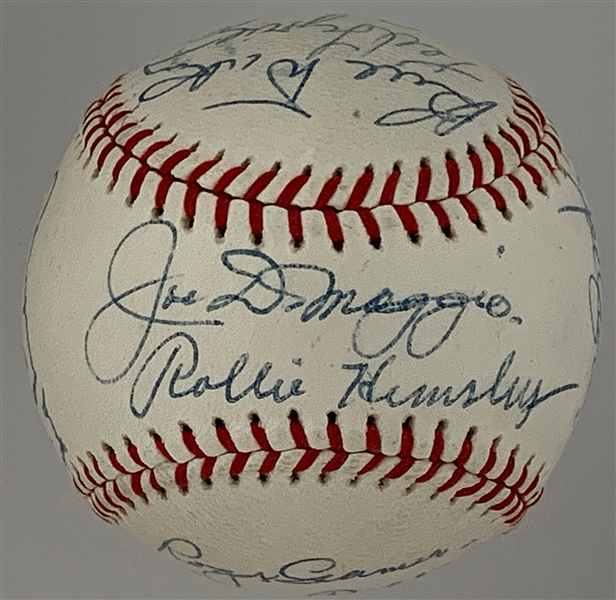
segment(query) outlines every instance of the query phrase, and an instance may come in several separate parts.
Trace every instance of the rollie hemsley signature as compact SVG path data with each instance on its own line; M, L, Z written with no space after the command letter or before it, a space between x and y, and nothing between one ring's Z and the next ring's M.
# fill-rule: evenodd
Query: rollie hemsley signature
M457 290L437 295L415 293L398 299L389 287L382 288L365 300L359 298L356 288L340 289L333 271L312 263L279 263L266 253L253 249L234 249L221 252L221 266L238 278L236 290L215 296L209 301L194 288L179 293L176 281L181 276L173 272L178 232L170 221L152 220L138 225L128 232L116 247L107 270L108 301L93 315L85 337L85 355L91 372L101 384L115 384L134 370L130 401L131 410L136 417L143 418L158 395L166 390L168 398L199 397L208 391L222 390L227 402L234 403L248 396L282 402L305 393L304 380L298 377L290 381L273 376L274 363L264 362L247 384L239 384L239 378L246 379L251 355L242 351L223 377L207 374L196 378L201 353L198 342L187 330L196 327L225 327L224 312L232 306L239 306L261 319L277 311L297 314L299 325L307 327L314 320L323 321L335 315L355 319L350 341L353 351L366 362L340 365L354 376L337 403L340 409L358 399L370 404L384 402L393 408L407 403L414 407L439 403L448 406L458 403L465 409L484 399L507 410L517 406L524 415L515 427L523 426L533 409L549 398L579 386L572 382L542 393L542 378L533 387L529 378L524 385L519 375L509 384L505 381L517 355L514 349L504 358L491 383L483 387L473 378L457 392L451 385L443 388L422 384L409 393L401 390L399 384L388 387L381 380L397 359L394 349L402 345L407 356L420 361L433 354L451 338L464 315L471 311L477 311L487 319L506 320L516 327L523 320L512 315L512 305L505 296L484 291L472 296ZM100 321L114 311L119 311L142 324L131 358L114 371L105 373L105 367L93 361L92 333L95 328L102 329ZM157 270L161 275L117 291L114 283L119 273L126 272L122 261L131 254L124 249L136 236L157 235L157 246L169 248ZM144 348L155 327L171 326L175 329L143 359ZM175 319L163 316L170 308L197 309L202 302L202 316L219 318ZM308 296L300 294L293 286L302 284L314 291ZM375 370L367 361L382 359ZM111 322L124 327L124 323L115 316ZM390 331L385 341L383 331Z

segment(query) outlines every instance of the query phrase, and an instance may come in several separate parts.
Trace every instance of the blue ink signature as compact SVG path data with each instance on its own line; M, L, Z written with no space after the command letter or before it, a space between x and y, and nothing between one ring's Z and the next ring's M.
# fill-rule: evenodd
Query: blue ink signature
M484 391L478 391L477 379L471 379L460 391L454 392L452 385L442 389L436 386L431 389L428 384L419 385L411 392L401 397L399 385L394 385L382 393L377 387L380 379L387 370L396 360L396 355L392 355L380 364L372 375L369 371L369 363L343 364L342 369L357 372L338 403L338 408L342 409L352 403L354 394L369 405L382 402L393 408L408 404L414 409L424 404L429 407L439 403L447 408L460 401L461 408L466 409L485 398L493 407L502 403L503 410L508 411L517 405L523 417L515 425L516 430L522 428L535 408L554 396L579 387L575 382L559 386L542 394L543 379L539 380L531 391L532 383L530 378L523 384L521 376L516 376L510 384L504 383L505 378L515 359L516 352L512 350L502 362L491 384Z
M322 266L306 263L279 263L263 252L251 249L237 249L223 252L220 259L224 267L241 278L244 282L238 291L217 296L206 306L209 313L216 312L237 302L253 314L260 316L267 315L279 309L287 313L298 311L300 323L307 323L314 319L323 321L336 312L344 316L355 316L357 320L352 333L352 348L360 357L368 359L378 358L393 348L406 336L406 352L411 358L422 359L437 351L452 335L464 314L470 309L478 310L493 319L504 319L508 317L510 322L521 323L521 318L511 316L512 307L508 299L500 294L489 295L485 290L472 297L458 290L438 295L416 293L396 299L393 291L386 286L365 300L357 300L357 289L339 289L334 272ZM369 341L379 337L374 332L384 332L383 316L390 322L402 319L402 323L390 339L380 346L369 348ZM314 297L307 297L291 289L290 279L292 275L311 282ZM425 342L429 328L433 337L427 347L417 348L419 333ZM434 326L438 319L439 327Z
M437 121L434 127L434 133L441 137L446 136L460 127L472 121L482 114L497 106L495 100L476 101L441 82L427 78L416 70L405 70L406 65L431 65L437 67L436 74L445 70L452 70L459 73L459 66L472 63L462 63L440 64L427 61L409 60L403 60L395 64L376 64L361 60L346 60L346 64L355 64L367 67L355 75L354 79L363 80L375 75L381 70L394 72L388 80L394 84L406 77L412 80L413 85L420 86L434 87L439 90L430 97L426 107L403 107L386 113L376 119L373 124L380 126L394 126L409 125L432 119Z
M195 339L185 332L179 331L164 339L148 356L138 370L132 385L130 397L130 408L135 417L142 418L148 413L166 377L170 374L167 392L169 398L178 399L190 396L197 398L203 395L206 391L223 390L226 402L233 404L250 395L260 400L271 397L275 403L281 403L291 398L303 395L306 391L302 389L303 379L295 378L287 385L283 379L278 378L272 383L270 375L274 364L268 361L263 364L247 386L238 391L237 379L244 371L249 362L250 357L248 353L241 354L223 378L214 382L209 374L202 375L183 389L179 389L181 384L195 375L199 362L199 347ZM159 357L162 354L167 359L161 369ZM137 404L139 398L146 400L141 408ZM142 385L142 380L149 382L153 378L154 382L151 388L149 383ZM152 369L153 377L144 377ZM282 390L283 386L287 386L287 391ZM264 381L270 377L269 383ZM188 360L184 357L188 354Z
M512 305L504 295L482 291L473 296L457 290L434 296L423 291L397 298L391 288L385 287L359 301L356 288L342 289L338 286L335 274L327 268L312 263L279 263L265 253L254 249L234 249L221 252L221 265L239 278L239 289L216 296L205 307L204 312L218 314L231 305L238 304L257 316L269 315L278 310L288 313L296 311L302 325L318 318L320 322L336 314L356 318L352 334L352 348L359 356L366 359L379 358L405 339L405 352L412 358L423 359L437 351L453 334L465 314L472 308L490 318L520 324L522 318L511 315ZM194 290L178 295L178 284L167 286L170 280L180 275L171 275L178 235L175 225L165 220L152 220L134 227L122 239L114 251L107 271L107 289L109 300L94 314L86 336L86 357L91 370L102 383L112 383L124 377L135 364L154 325L191 326L224 326L223 319L175 319L161 316L161 312L177 305L192 306L205 300ZM97 373L90 360L89 341L91 328L110 310L118 310L145 325L132 357L121 371L105 377ZM123 250L136 236L150 233L167 238L168 252L160 268L160 276L141 282L127 289L115 290L116 269L121 272ZM154 300L144 313L131 308L131 299L144 293ZM369 340L385 338L385 320L393 326L391 338L372 348ZM292 280L299 288L302 284L310 289L310 297L292 289ZM156 242L160 248L164 248L163 242ZM421 336L422 344L416 340Z
M438 88L424 106L404 107L382 114L373 121L376 126L392 126L411 125L430 119L436 119L434 131L438 136L445 136L496 106L496 102L490 100L476 101L442 82L424 76L420 69L435 75L452 72L458 77L481 81L471 70L478 65L471 62L453 61L440 48L424 42L407 28L402 31L395 31L396 26L383 21L380 25L365 23L347 25L340 21L342 15L329 15L306 21L299 20L283 25L277 21L258 25L250 21L235 27L229 27L204 37L173 54L145 66L144 73L148 76L166 75L164 79L155 82L142 91L138 99L142 102L154 100L183 86L190 93L199 90L222 70L238 74L248 70L257 71L257 77L265 77L273 97L256 97L251 92L255 80L254 76L245 83L246 97L227 99L202 106L203 111L234 105L269 105L289 110L310 119L313 115L299 105L299 97L316 68L321 56L335 49L338 53L364 58L388 46L400 55L410 51L414 57L387 64L349 59L345 61L348 65L359 65L366 67L352 77L356 81L364 81L382 69L395 72L388 80L391 84L410 77L414 85ZM241 42L255 37L292 35L296 31L308 28L318 29L318 43L301 59L286 57L269 62L260 51L241 58ZM208 63L196 58L195 52L221 48L229 56ZM234 42L233 50L228 46Z
M591 235L594 267L594 272L589 275L588 280L588 298L592 331L595 345L599 343L602 312L602 301L601 282L600 259L596 232L589 207L586 198L578 181L569 172L565 170L565 176L570 179L577 191L582 202L582 206L576 205L570 205L564 206L558 209L558 213L576 213L581 215L585 220Z
M84 341L84 352L88 368L100 384L113 384L125 378L140 358L154 326L168 325L176 328L194 326L222 326L224 322L214 319L175 319L161 316L161 312L177 305L188 307L200 301L194 289L183 295L177 295L177 283L167 287L177 244L177 230L172 223L161 220L154 220L140 224L129 231L121 240L114 251L107 272L107 289L109 301L96 311L89 324ZM139 367L131 387L130 402L131 411L136 418L143 418L148 413L167 375L171 373L168 391L169 397L178 398L189 396L198 397L207 391L224 390L226 402L233 403L251 394L260 399L271 397L276 403L304 394L301 379L293 379L283 392L284 380L280 379L271 382L273 364L267 360L259 369L249 384L242 391L237 391L237 379L245 370L249 362L249 353L242 353L224 376L216 382L211 375L202 375L189 388L179 389L180 384L194 375L199 364L200 355L198 346L193 337L183 331L177 331L160 342ZM164 259L160 276L119 291L115 288L116 271L122 272L122 254L130 255L130 244L137 236L155 232L167 236L168 252ZM103 320L112 311L120 311L132 320L137 320L143 326L137 331L134 349L126 362L108 373L96 362L92 339L95 329L104 330ZM146 312L137 312L130 303L145 292L153 296L153 302ZM151 370L154 374L152 383L144 383Z
M304 20L300 19L284 24L277 21L270 21L260 24L255 20L250 20L240 24L227 27L207 34L201 38L190 43L169 57L162 58L150 64L151 69L178 61L185 56L206 48L218 48L227 49L230 45L234 48L241 47L242 42L256 38L264 39L269 37L275 44L277 38L290 35L297 31L308 29L315 29L315 39L320 38L318 44L309 51L305 58L309 60L333 50L341 48L347 52L362 56L368 56L386 47L389 52L394 48L409 50L423 57L448 57L443 49L423 41L418 31L408 27L381 20L379 26L372 23L348 24L344 22L346 15L340 14L330 14Z
M24 325L26 360L32 374L32 391L35 404L40 410L44 420L46 420L57 443L62 460L66 464L66 457L68 450L66 444L58 431L49 411L46 400L45 387L39 382L39 376L34 364L30 335L30 330L28 316L28 298L27 294L28 284L28 275L26 270L26 276L24 284L24 294L22 308L23 321ZM49 191L35 228L28 256L28 264L30 261L35 240L37 237L39 228L55 189L58 175L58 171L56 171Z
M267 575L262 571L251 573L242 573L229 569L219 567L203 562L203 552L194 542L181 538L171 538L160 544L159 551L166 551L177 560L190 566L195 572L215 581L221 583L231 584L239 588L248 580L255 580L261 583L279 583L297 585L321 584L358 579L363 579L407 570L434 559L439 559L446 555L449 549L436 549L428 555L395 565L372 570L356 569L344 573L336 572L337 564L333 558L311 558L296 560L283 565L276 573Z
M172 222L156 219L136 226L122 238L113 252L107 271L107 300L94 314L85 335L84 353L90 371L101 384L114 384L133 372L129 407L136 418L143 418L149 412L157 396L164 392L169 399L198 398L211 391L220 391L227 403L234 404L245 398L270 399L277 404L305 394L304 381L298 377L287 380L275 376L275 365L270 361L254 364L248 352L241 352L229 367L216 374L199 372L202 353L195 338L185 330L194 327L218 328L226 326L224 319L198 318L173 318L190 310L196 316L235 314L228 308L234 305L260 318L278 312L297 315L300 324L304 326L314 320L322 321L334 315L353 318L350 340L353 351L363 359L372 360L382 357L401 344L407 356L421 361L441 348L454 334L463 316L471 310L491 319L520 324L521 317L511 316L512 306L505 296L484 291L472 296L457 290L437 295L418 293L399 297L387 286L360 300L356 288L341 289L332 270L312 263L279 263L263 252L253 249L233 249L220 253L221 266L239 281L235 290L208 298L194 289L179 290L182 274L173 272L178 233ZM428 407L440 402L445 408L459 401L464 409L483 399L509 410L516 405L524 415L516 428L522 427L533 410L547 399L579 386L573 382L542 393L542 378L531 390L531 379L522 384L520 375L507 385L504 381L517 354L513 350L503 361L491 385L479 392L477 380L472 379L459 391L454 393L452 386L444 388L421 385L405 395L396 384L386 389L384 376L398 357L391 353L374 371L368 362L342 364L342 369L356 374L337 404L343 408L357 398L371 404L382 402L394 408L408 403L414 408L425 403ZM158 263L148 264L148 272L153 266L155 276L126 285L121 274L127 271L123 261L134 260L134 249L145 245L148 235L162 253L156 255ZM114 334L105 324L108 317L127 342L111 355L97 351L97 342L109 346L107 337ZM145 347L154 329L169 326L173 328L146 356ZM301 369L301 357L290 357L291 363Z
M89 369L99 382L105 384L114 383L122 379L134 366L141 353L154 325L188 326L192 325L211 326L221 326L223 322L216 320L191 320L163 318L159 316L162 306L168 308L179 301L175 294L177 286L166 289L167 281L171 278L170 271L177 245L177 228L168 221L152 220L141 224L130 230L120 241L113 253L107 272L107 289L109 301L96 311L86 332L85 341L85 356ZM98 372L93 363L90 350L90 338L93 328L110 309L117 309L131 318L142 322L144 326L143 331L140 335L135 350L122 370L106 376ZM114 284L114 277L121 252L133 237L145 230L155 230L167 235L168 253L165 259L160 277L147 280L127 289L117 293ZM131 308L129 302L135 294L152 291L153 288L154 300L148 313L140 313ZM194 293L189 293L184 304L190 304L196 302ZM163 243L159 242L161 248L164 248Z
M311 115L298 105L298 98L320 59L314 59L302 67L295 59L283 58L272 62L267 65L265 72L268 81L272 87L285 100L261 98L238 99L215 103L204 106L201 110L207 110L239 104L251 104L272 105L288 109L310 119ZM144 102L158 98L187 83L189 92L197 91L213 77L223 65L229 70L233 70L237 64L237 59L227 59L216 61L208 65L187 62L166 64L155 69L149 65L144 68L145 75L154 75L161 72L181 73L152 84L140 94L139 101ZM246 70L261 58L261 54L251 54L240 70Z

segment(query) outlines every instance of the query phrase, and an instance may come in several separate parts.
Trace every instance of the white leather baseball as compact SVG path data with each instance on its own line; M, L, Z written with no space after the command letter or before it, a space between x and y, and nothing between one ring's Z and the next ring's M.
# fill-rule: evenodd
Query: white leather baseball
M537 500L569 436L589 383L600 321L599 264L590 214L572 167L550 122L518 83L407 26L337 15L253 21L212 33L117 79L90 108L60 167L35 234L26 278L24 334L35 397L47 428L78 488L101 519L119 524L199 574L236 587L253 586L288 596L384 586L423 574L456 558L463 550L513 528Z

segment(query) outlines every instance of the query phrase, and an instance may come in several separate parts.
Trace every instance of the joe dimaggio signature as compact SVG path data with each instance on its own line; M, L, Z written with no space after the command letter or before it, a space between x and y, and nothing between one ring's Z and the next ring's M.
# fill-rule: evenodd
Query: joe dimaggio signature
M338 319L352 319L350 347L362 361L340 365L351 377L336 403L341 410L353 402L382 403L394 408L407 404L412 407L456 404L465 410L482 400L508 411L516 407L521 415L515 427L523 427L533 410L548 399L579 386L574 382L545 390L543 379L535 381L511 373L517 352L513 350L503 358L490 381L483 383L473 378L458 387L418 382L416 388L404 390L400 384L386 380L401 352L414 360L426 359L453 338L463 316L474 310L489 320L505 320L517 327L522 321L504 295L483 291L472 296L458 290L436 295L423 292L399 296L387 286L362 299L356 288L342 288L332 270L313 263L281 263L257 249L234 249L221 252L219 267L230 275L235 287L221 294L187 287L180 291L181 274L173 271L178 231L170 221L152 220L132 228L117 245L107 269L108 300L93 315L85 337L85 357L92 375L102 384L114 384L131 375L130 408L135 417L144 418L158 396L177 400L217 391L230 405L248 397L280 403L307 393L303 377L280 377L275 373L281 367L268 360L256 363L248 351L238 347L237 358L221 373L203 372L203 359L217 352L214 337L205 351L193 335L195 329L208 328L214 332L231 324L238 309L250 312L258 320L278 312L296 320L300 327L310 327L310 322ZM155 235L158 248L167 249L153 259L155 277L129 282L120 275L130 271L123 264L132 254L124 249L140 235ZM107 334L124 341L111 358L101 358L97 344L108 346ZM146 352L147 343L156 332L168 332L150 350ZM193 319L176 318L190 309ZM123 331L107 331L106 322ZM301 357L291 359L299 370Z

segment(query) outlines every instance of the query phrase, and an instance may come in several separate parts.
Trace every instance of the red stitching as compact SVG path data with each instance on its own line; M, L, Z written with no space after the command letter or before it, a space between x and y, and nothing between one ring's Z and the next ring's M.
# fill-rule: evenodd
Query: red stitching
M483 229L483 225L480 218L479 213L477 209L473 203L465 196L461 194L458 198L460 202L467 214L469 218L479 229Z
M472 146L469 146L467 150L467 154L472 167L473 173L473 184L472 182L473 190L483 185L483 170L482 163L481 159Z
M503 214L507 214L507 207L506 202L504 197L493 185L488 185L483 187L493 200L496 209Z
M337 170L324 184L317 198L315 205L315 209L319 210L325 208L335 193L342 179L342 170Z
M325 219L326 227L334 248L338 251L342 251L344 240L344 235L339 220L337 211L332 207L327 206L321 210Z
M506 80L509 85L511 91L515 98L522 100L529 104L532 108L542 128L544 128L546 124L546 119L541 110L534 102L521 86L516 82L510 78L506 78Z
M450 238L452 237L451 230L451 226L449 218L446 211L445 211L440 202L428 202L428 205L436 217L439 226L441 230L442 230L446 237Z
M519 199L524 203L528 204L526 189L520 180L516 176L512 174L508 174L507 177L514 185L518 194Z
M448 190L448 197L456 197L458 194L458 190L460 178L460 173L458 164L449 151L446 155L446 169L449 181Z
M336 421L336 414L332 412L328 414L327 434L331 449L335 454L323 468L323 473L332 472L341 468L347 460L349 453L344 450L342 435L339 427Z
M499 135L505 140L506 140L516 153L519 159L522 160L523 156L524 156L520 145L513 135L503 129L499 129Z
M316 448L311 445L297 411L292 410L289 415L289 431L294 443L292 448L276 450L271 445L264 427L256 413L250 416L250 431L257 448L249 451L240 451L224 421L219 418L214 420L215 434L224 451L218 455L209 455L202 449L192 428L180 422L180 440L191 457L182 461L173 457L160 435L151 429L150 434L159 458L153 466L143 459L143 454L128 437L124 437L127 460L133 461L130 466L122 463L114 449L109 444L103 444L103 458L87 451L85 460L78 456L71 465L74 485L89 501L95 513L106 521L120 522L128 507L135 509L135 502L128 490L136 497L148 503L151 490L164 498L168 494L155 475L159 468L169 466L173 469L174 484L181 493L188 494L192 484L188 466L195 461L200 461L200 478L206 486L213 485L212 478L217 461L223 456L232 457L227 476L238 482L252 456L261 461L257 471L258 477L264 484L275 469L282 454L294 450L301 450L302 454L288 473L291 483L313 466L324 451L333 454L320 470L319 479L326 483L328 475L341 469L352 454L365 455L368 460L356 473L351 482L377 469L387 459L398 459L391 469L379 477L379 487L385 488L387 481L401 478L417 465L425 464L427 468L412 479L406 489L409 494L415 486L433 480L446 463L456 467L446 480L437 485L432 497L451 490L451 502L459 498L475 496L471 506L486 505L485 511L500 513L507 525L515 525L541 497L542 490L539 486L541 468L537 471L533 480L527 484L532 458L525 463L514 482L509 481L517 469L518 446L509 453L505 466L496 473L492 473L498 460L499 439L495 439L482 466L476 474L466 466L476 451L473 445L476 429L471 427L462 443L455 459L449 462L444 457L448 445L444 434L446 423L440 423L435 430L429 457L423 459L413 456L414 440L412 417L407 418L401 425L400 445L398 453L394 455L384 453L376 416L367 417L365 433L365 450L352 452L345 449L342 432L335 411L327 415L326 433L329 444L328 448ZM476 478L472 485L459 486L464 479ZM127 481L127 487L119 485L122 480Z
M415 197L415 202L425 202L428 197L431 180L431 170L428 159L425 158L420 161L417 186Z
M226 191L227 186L231 184L241 173L245 171L249 164L247 160L246 162L239 166L234 167L226 171L220 178L212 190L213 195L218 195Z
M361 206L362 202L364 201L372 183L374 176L372 164L365 168L364 172L357 180L352 190L346 205L345 210L358 210Z
M461 164L448 150L443 157L447 180L447 198L430 198L433 170L428 157L422 158L417 168L417 180L414 197L397 199L398 184L402 171L397 161L382 185L377 206L364 206L365 199L377 180L373 165L368 165L350 187L350 193L342 208L329 204L336 193L341 194L342 169L337 169L322 185L312 206L294 204L295 199L311 177L311 168L306 166L301 174L292 176L272 204L287 210L289 235L294 246L300 247L304 240L302 213L307 210L319 212L322 216L330 239L336 250L343 250L344 234L338 214L343 211L357 214L370 243L376 248L381 247L381 233L375 210L382 206L392 206L402 226L413 243L419 243L421 238L418 223L412 205L419 202L427 203L446 237L454 237L447 208L449 200L458 200L468 217L479 229L484 230L478 206L467 197L476 189L485 189L492 197L495 206L504 216L509 217L504 197L494 186L495 180L505 177L514 184L519 199L529 207L526 177L520 177L518 173L526 172L538 190L545 194L544 175L528 161L535 155L548 174L560 168L559 158L562 148L555 133L539 108L515 81L506 79L513 101L513 116L500 126L498 138L514 150L519 162L509 169L498 141L485 136L482 143L492 160L493 170L489 181L484 180L486 170L481 153L471 146L467 148L468 165L473 173L471 189L461 189ZM215 196L215 223L217 236L224 236L228 226L229 203L240 199L249 203L248 219L254 243L259 245L263 238L263 210L268 205L258 197L282 174L282 165L277 163L269 170L258 174L248 183L245 193L238 196L227 193L227 187L249 168L250 161L228 168L209 189L198 181L223 159L223 153L199 163L186 178L177 174L177 168L197 150L198 143L188 148L178 148L158 166L151 160L157 152L173 144L174 139L152 141L144 150L141 146L158 128L139 129L140 123L129 120L133 112L122 99L122 82L120 77L102 98L92 103L85 112L82 129L84 147L92 158L96 155L96 169L99 173L108 162L112 162L110 188L115 185L128 164L134 163L136 167L130 179L128 203L132 204L139 196L146 177L151 174L158 179L154 200L154 214L161 216L174 182L184 187L184 225L193 227L200 192L208 192ZM132 129L136 131L124 141L120 140Z
M99 154L97 161L97 171L101 170L109 154L114 148L113 142L108 142L107 144ZM101 140L105 138L101 138Z
M278 173L280 169L280 163L277 163L273 169L262 174L253 182L244 195L244 199L250 202L258 199L258 195L267 187Z
M498 179L503 175L504 171L504 161L503 156L501 150L496 143L495 143L486 135L483 140L486 148L490 154L492 158L494 166L494 173L493 175L494 179Z
M110 118L108 124L107 122L107 126L110 128L114 126L116 122L132 113L134 111L130 110L124 110L118 112ZM134 126L134 123L129 125Z
M457 467L449 479L437 488L437 493L441 493L455 486L465 474L466 470L465 466L472 454L472 438L474 434L474 429L471 429L468 433L463 443L459 454L454 463Z
M418 244L420 241L419 229L417 221L409 206L405 205L394 205L394 208L407 234L413 243Z
M384 185L379 203L379 205L392 205L393 203L399 178L401 173L399 164L395 163L391 173L388 177Z
M297 248L301 246L303 242L303 229L301 219L301 213L298 206L289 206L288 216L289 230L295 247Z
M224 193L222 193L217 196L217 200L215 210L215 224L217 232L220 237L224 237L227 227L229 205L231 201L231 195Z
M305 184L306 184L310 177L310 169L306 168L302 174L294 178L287 184L278 197L275 203L275 205L283 207L290 207L292 202Z
M445 444L440 425L436 430L435 433L432 449L429 459L428 459L431 464L428 470L414 481L417 483L427 482L435 476L444 463L441 459Z
M521 120L528 124L532 129L535 136L535 140L537 147L541 142L541 136L539 128L536 122L518 110L514 110L514 114ZM522 110L526 110L526 107L523 106L516 103L516 107L520 108Z
M374 247L378 249L381 243L381 237L379 225L370 209L363 207L357 211L370 240L370 244Z
M290 423L290 431L294 441L297 448L302 449L306 449L310 448L310 446L306 435L303 426L300 421L298 413L294 410L292 410L289 415Z
M512 121L508 121L510 126L518 135L521 138L523 147L523 156L528 156L532 152L530 139L524 129Z
M263 230L263 204L257 201L251 201L249 204L249 221L254 243L258 245L261 243Z
M555 134L548 130L545 130L544 132L546 136L547 137L551 139L556 145L558 149L559 153L562 153L562 147L558 138Z
M543 183L543 179L541 175L537 169L528 163L522 162L520 166L524 169L530 174L534 184L540 192L545 193Z
M415 463L415 459L412 455L412 453L414 442L411 424L412 422L410 416L402 425L401 445L399 454L400 462L391 469L384 477L387 479L396 479L401 477L410 470Z

